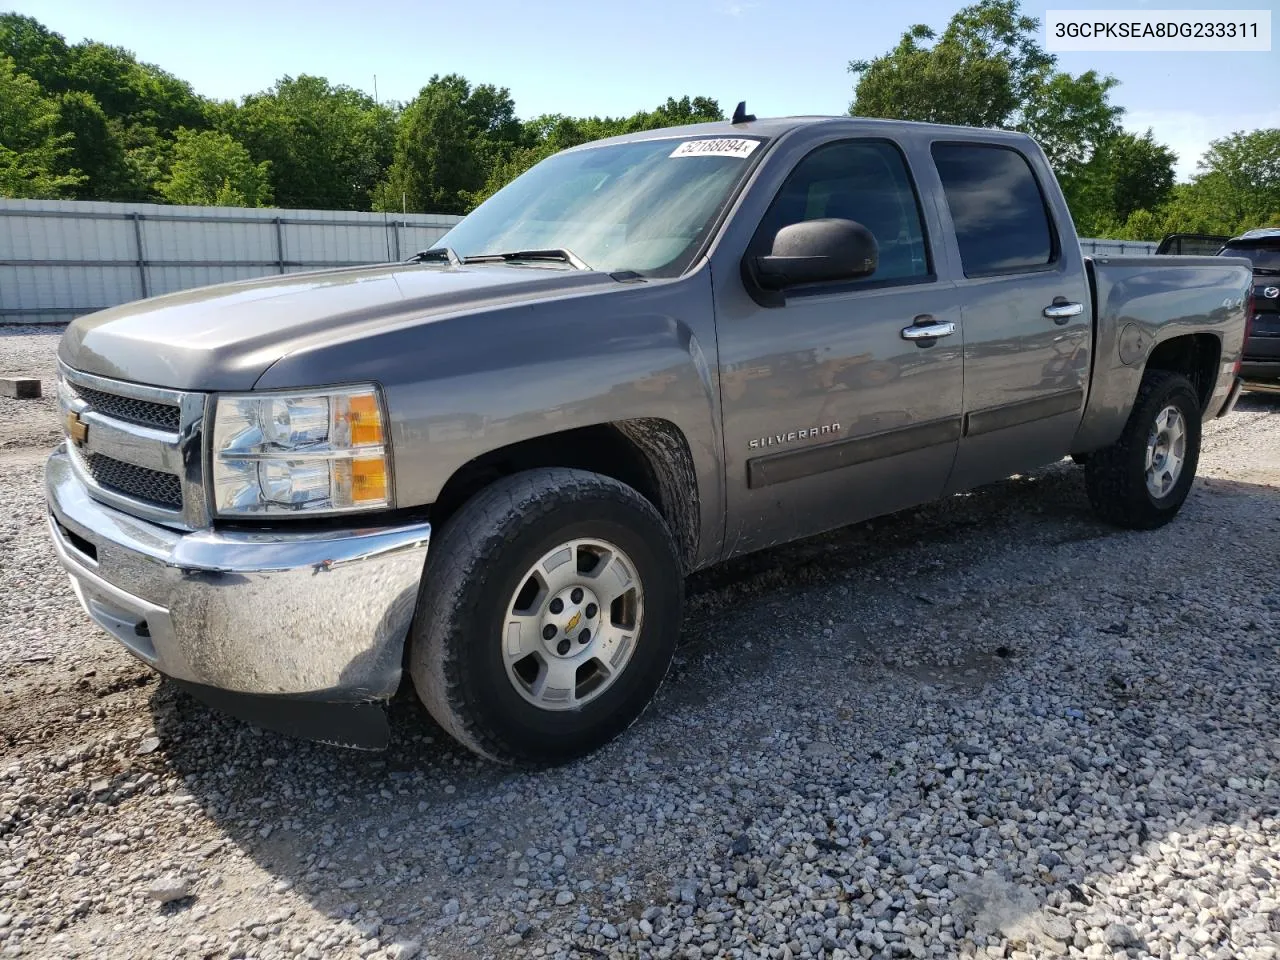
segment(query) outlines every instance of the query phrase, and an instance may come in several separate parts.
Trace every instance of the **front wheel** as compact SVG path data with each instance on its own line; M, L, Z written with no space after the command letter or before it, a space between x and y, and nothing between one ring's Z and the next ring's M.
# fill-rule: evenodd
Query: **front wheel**
M1173 520L1189 493L1197 470L1201 439L1202 417L1198 396L1192 383L1182 374L1156 370L1145 374L1124 432L1114 444L1091 455L1086 465L1086 488L1093 508L1106 521L1132 529L1155 529Z
M563 762L588 753L612 739L640 716L666 675L675 650L681 617L683 579L673 538L657 510L635 490L611 478L578 470L541 468L498 480L462 507L431 546L410 646L410 671L419 696L433 717L464 746L497 761L542 764Z

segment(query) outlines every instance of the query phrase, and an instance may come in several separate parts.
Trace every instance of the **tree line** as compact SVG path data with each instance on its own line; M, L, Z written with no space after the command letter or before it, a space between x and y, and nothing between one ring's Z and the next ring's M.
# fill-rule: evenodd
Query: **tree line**
M725 119L720 104L707 96L672 98L654 109L622 117L577 117L555 114L520 120L508 88L472 83L460 75L433 76L409 103L379 103L361 91L314 76L284 77L269 89L232 102L202 98L188 83L120 48L90 41L71 44L31 16L0 14L0 196L464 214L517 175L554 152L602 137L684 123ZM1280 129L1239 132L1210 144L1189 184L1174 183L1175 153L1148 132L1138 135L1121 129L1122 109L1110 100L1118 81L1096 73L1066 74L1038 43L1038 23L1021 14L1017 0L983 0L958 12L941 31L916 24L883 56L848 64L855 81L850 114L1024 130L1039 139L1060 179L1081 235L1151 240L1169 232L1231 233L1280 220Z

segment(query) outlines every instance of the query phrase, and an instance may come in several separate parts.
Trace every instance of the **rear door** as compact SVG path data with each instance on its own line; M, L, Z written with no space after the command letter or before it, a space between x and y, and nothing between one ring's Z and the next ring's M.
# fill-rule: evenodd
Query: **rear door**
M947 491L959 491L1065 457L1082 416L1090 372L1091 304L1083 262L1077 243L1063 244L1060 237L1072 234L1059 228L1040 178L1051 176L1044 162L1034 165L1027 155L1012 146L983 143L935 141L930 149L942 185L944 214L951 221L944 237L953 246L962 270L956 288L964 330L964 431Z

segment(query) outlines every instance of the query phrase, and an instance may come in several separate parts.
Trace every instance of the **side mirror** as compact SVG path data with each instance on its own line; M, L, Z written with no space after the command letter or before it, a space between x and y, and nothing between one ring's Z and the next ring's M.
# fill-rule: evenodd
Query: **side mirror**
M824 218L793 223L780 229L774 238L771 255L755 257L755 275L760 285L769 290L780 290L800 284L858 279L873 274L877 267L878 245L872 233L860 223L848 219Z

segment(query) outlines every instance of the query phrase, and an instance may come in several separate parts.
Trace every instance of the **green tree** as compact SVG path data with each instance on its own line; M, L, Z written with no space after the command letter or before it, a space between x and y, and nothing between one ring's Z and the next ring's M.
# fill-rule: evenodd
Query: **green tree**
M1231 232L1247 229L1280 216L1280 127L1246 132L1236 132L1227 137L1213 141L1198 164L1199 174L1193 182L1191 192L1199 204L1217 210L1223 224L1231 224Z
M1109 92L1119 83L1113 77L1099 77L1093 70L1075 76L1062 72L1052 72L1029 86L1027 98L1020 108L1015 127L1035 137L1057 173L1064 176L1080 169L1106 143L1120 133L1119 119L1124 109L1109 103Z
M270 203L269 165L266 161L255 164L245 147L223 132L180 129L177 134L169 177L159 184L160 193L171 203L197 205L259 207Z
M1155 140L1152 131L1148 130L1141 136L1124 130L1100 144L1093 157L1073 175L1063 180L1062 185L1079 232L1087 236L1113 236L1138 211L1153 212L1163 207L1173 195L1175 152Z
M189 85L157 67L137 61L131 52L91 41L72 45L31 17L0 14L0 52L13 57L19 71L39 82L45 97L59 104L59 131L72 137L61 144L72 152L61 156L61 169L83 170L86 175L74 194L81 199L163 200L157 185L166 178L176 130L183 126L195 129L206 127L207 102L195 95Z
M0 56L8 56L13 60L17 71L31 77L46 91L59 92L65 89L69 51L68 46L62 36L49 30L32 17L11 13L0 14Z
M725 120L725 116L716 99L700 96L692 98L685 96L678 100L669 97L665 103L651 111L637 113L623 122L623 132L633 132L673 126Z
M136 124L153 127L165 132L175 132L180 126L195 129L206 127L204 102L195 95L190 85L156 66L138 62L132 53L123 48L87 41L71 48L66 87L92 94L108 115L130 125Z
M400 210L403 205L412 210L454 214L468 212L487 182L490 170L504 162L519 145L522 132L508 89L482 85L473 88L463 76L433 76L415 99L402 111L397 129L393 161L386 179L376 191L375 209Z
M1122 133L1106 144L1102 152L1106 171L1106 183L1111 195L1110 205L1120 220L1125 221L1135 212L1141 209L1153 210L1163 205L1171 195L1175 179L1174 171L1177 155L1173 150L1155 140L1152 130L1148 129L1142 136L1127 132Z
M83 177L68 164L71 134L59 132L60 115L56 101L43 95L38 83L27 75L17 72L13 59L0 54L0 196L19 198L56 198L68 196L82 183Z
M129 163L118 126L112 123L92 95L77 90L58 96L59 119L57 130L69 136L69 150L64 166L67 171L78 170L84 174L84 180L75 190L76 199L113 200L139 199L146 194Z
M152 127L146 127L138 125L127 127L113 119L112 126L118 133L126 154L126 164L134 192L128 199L139 201L163 203L167 201L160 189L161 184L168 178L174 155L175 140Z
M1117 232L1118 237L1155 240L1169 233L1181 232L1233 235L1255 227L1280 225L1280 127L1247 132L1239 132L1212 142L1198 163L1198 173L1190 183L1174 185L1166 202L1151 209L1138 209L1131 214Z
M1119 239L1127 239L1149 241L1157 241L1169 233L1178 231L1167 229L1168 218L1164 213L1144 208L1135 211L1117 228L1106 235Z
M1060 176L1076 170L1091 158L1100 143L1116 134L1122 109L1109 103L1109 92L1118 82L1090 71L1076 76L1056 70L1056 59L1038 46L1038 20L1021 14L1018 0L983 0L958 12L940 35L923 23L909 28L894 49L875 59L852 61L848 70L858 77L850 113L854 115L1023 130L1037 139Z
M392 110L378 105L366 94L345 86L334 86L322 77L306 76L281 78L271 90L245 98L239 107L229 106L215 123L246 146L256 161L270 161L274 197L281 206L332 209L370 209L373 190L391 162L395 138L395 116Z
M0 15L0 53L12 57L19 71L33 77L49 95L77 91L91 94L107 116L129 125L142 124L171 133L181 126L198 128L206 126L204 115L205 103L187 83L154 65L140 62L129 50L92 41L69 45L61 35L51 31L31 17L10 13Z

